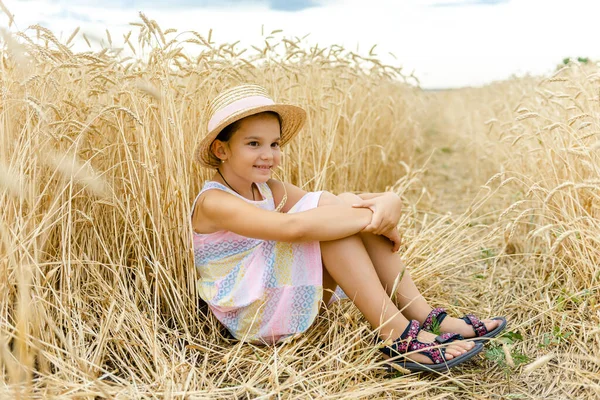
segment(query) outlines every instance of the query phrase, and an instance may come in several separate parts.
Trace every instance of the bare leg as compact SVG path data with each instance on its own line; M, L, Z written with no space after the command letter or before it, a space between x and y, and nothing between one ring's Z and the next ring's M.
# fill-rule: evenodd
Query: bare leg
M322 312L328 305L332 297L333 293L336 289L338 285L325 268L323 268L323 306L320 311Z
M379 336L383 339L397 339L407 326L409 321L402 314L391 300L383 287L367 251L359 235L354 235L338 240L321 242L321 250L325 268L329 274L341 287L365 317L372 327L379 330ZM453 342L446 349L446 358L449 360L469 350L475 345L471 342ZM420 354L411 354L410 358L421 363L431 363L430 359ZM424 342L431 342L436 336L426 332L421 332L418 339ZM326 203L339 201L339 199L332 199L329 194L322 197L321 205Z
M397 278L401 275L401 280L397 285L396 294L397 304L407 319L415 319L422 324L432 308L423 297L413 281L399 254L391 252L391 243L385 237L362 232L360 235L378 276L388 295L391 296L393 287ZM448 316L444 320L439 328L443 332L452 332L459 333L465 337L474 337L473 329L462 320ZM338 196L344 201L351 204L359 200L358 196L348 193L344 193ZM484 320L487 329L491 330L497 327L500 322L496 320Z

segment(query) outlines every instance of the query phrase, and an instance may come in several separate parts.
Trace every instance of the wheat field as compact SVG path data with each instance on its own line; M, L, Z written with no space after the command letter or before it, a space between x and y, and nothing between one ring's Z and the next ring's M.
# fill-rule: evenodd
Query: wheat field
M424 398L591 399L600 397L600 173L600 71L596 65L571 62L550 76L516 78L483 87L432 92L424 91L400 67L383 64L374 53L359 55L339 46L317 47L284 32L265 33L264 48L212 42L211 33L163 29L141 13L128 36L113 38L108 31L100 44L77 30L64 41L39 25L20 32L4 30L1 50L0 149L0 325L0 398L116 398L205 399L220 398ZM205 119L206 102L222 89L241 83L263 84L277 100L298 104L308 110L308 125L284 150L281 178L309 190L350 191L395 191L406 205L399 226L403 239L402 253L424 295L434 305L447 307L452 314L505 315L510 322L505 336L490 343L474 361L441 375L390 373L372 342L372 331L349 300L337 302L301 337L269 348L230 341L196 295L189 220L190 204L209 173L190 160ZM75 43L89 49L75 51Z

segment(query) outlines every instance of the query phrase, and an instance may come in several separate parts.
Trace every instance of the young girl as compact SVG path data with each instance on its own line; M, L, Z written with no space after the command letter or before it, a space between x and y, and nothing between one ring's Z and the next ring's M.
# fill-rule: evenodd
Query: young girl
M207 129L195 152L196 159L204 166L216 169L212 179L204 184L192 207L193 242L196 266L199 272L199 293L217 318L236 339L257 343L272 343L307 330L315 319L321 303L327 304L338 284L378 333L384 355L408 370L444 370L470 358L482 350L482 344L475 341L496 336L505 328L506 320L501 317L482 321L470 314L462 318L449 317L442 308L433 309L420 294L397 253L400 242L397 226L401 211L401 200L394 193L333 194L326 192L307 192L295 186L271 178L271 170L279 165L281 157L280 148L300 130L306 119L305 110L292 105L276 104L261 86L242 85L223 92L210 103ZM396 279L398 305L390 300ZM437 336L428 332L436 325L443 334Z

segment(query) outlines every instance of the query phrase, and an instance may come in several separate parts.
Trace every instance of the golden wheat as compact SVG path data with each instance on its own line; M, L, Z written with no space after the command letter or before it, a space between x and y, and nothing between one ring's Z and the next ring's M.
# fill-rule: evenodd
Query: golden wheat
M304 38L290 38L275 30L265 37L265 47L239 49L238 44L214 43L211 34L163 29L140 12L137 40L125 34L122 46L133 54L121 56L117 41L107 30L108 47L92 50L101 41L74 31L64 44L43 26L30 27L40 38L22 32L6 36L0 56L3 93L0 105L0 298L0 365L2 398L88 397L117 398L403 398L474 398L511 397L596 398L599 394L600 323L598 315L600 211L598 141L597 67L573 64L548 77L517 78L483 87L427 93L407 83L417 81L372 55L362 56L338 46L310 47ZM345 300L329 308L306 334L275 346L264 347L232 342L197 297L190 241L189 213L191 201L209 173L191 162L192 149L206 121L205 106L217 92L242 82L264 85L277 99L304 106L309 116L306 128L284 150L282 178L307 190L354 191L392 190L401 195L406 207L399 226L404 239L403 254L426 298L454 313L506 314L514 343L492 343L492 353L450 374L437 376L399 376L407 371L388 372L372 341L374 335L353 305ZM80 36L89 45L88 53L71 50Z

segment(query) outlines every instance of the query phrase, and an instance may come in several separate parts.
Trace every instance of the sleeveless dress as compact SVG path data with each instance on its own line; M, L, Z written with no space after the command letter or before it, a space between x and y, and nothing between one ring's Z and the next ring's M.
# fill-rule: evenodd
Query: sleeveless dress
M195 266L200 276L197 285L199 295L207 304L216 317L236 339L253 343L271 344L305 331L311 326L317 314L323 291L322 282L322 262L319 242L281 242L244 237L229 231L220 231L208 234L200 234L192 231ZM223 190L259 208L274 211L275 207L272 192L266 183L257 184L263 200L251 201L238 194L226 186L214 181L207 181L193 203L192 214L199 195L208 190ZM288 213L300 212L317 207L322 192L309 192L296 203Z

